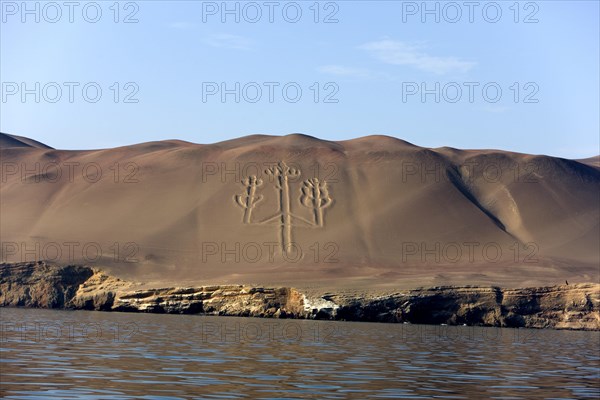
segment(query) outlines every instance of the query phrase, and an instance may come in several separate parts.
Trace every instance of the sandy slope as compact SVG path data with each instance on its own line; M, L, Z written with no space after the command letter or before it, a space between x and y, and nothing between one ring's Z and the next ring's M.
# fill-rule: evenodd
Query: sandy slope
M17 147L30 147L51 149L51 147L32 139L20 136L0 133L0 148Z
M590 165L598 167L600 167L600 155L598 155L596 156L578 160L576 161Z
M1 139L2 185L0 192L2 261L54 260L59 252L62 262L75 262L106 267L114 274L126 279L167 284L261 284L306 287L394 290L398 288L447 284L472 284L517 287L598 281L600 273L600 169L596 165L564 159L491 150L426 149L392 137L372 136L337 143L295 133L282 137L255 135L209 145L175 141L153 142L111 149L88 151L61 151L29 145L14 147L4 134ZM301 175L284 179L264 173L266 169L282 161ZM253 189L243 182L247 175L257 175L262 184ZM319 182L305 187L304 180L319 177ZM256 205L247 202L248 195L255 199ZM286 244L293 245L287 253L283 251Z

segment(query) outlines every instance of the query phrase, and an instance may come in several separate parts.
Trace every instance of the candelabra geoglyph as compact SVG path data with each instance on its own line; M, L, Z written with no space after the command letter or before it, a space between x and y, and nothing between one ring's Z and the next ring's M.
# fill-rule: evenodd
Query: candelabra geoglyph
M283 252L287 252L293 243L292 236L292 227L297 226L320 228L325 227L324 211L333 204L326 181L315 177L303 181L299 193L298 204L309 209L308 219L292 211L292 196L290 188L290 183L301 175L300 169L289 166L283 161L274 166L266 169L265 172L269 178L268 181L273 183L278 197L278 210L272 215L260 221L253 221L253 212L258 204L264 200L264 195L257 192L265 185L263 179L253 175L245 178L241 181L245 188L245 192L234 197L235 203L244 210L243 224L271 224L279 226L279 242Z

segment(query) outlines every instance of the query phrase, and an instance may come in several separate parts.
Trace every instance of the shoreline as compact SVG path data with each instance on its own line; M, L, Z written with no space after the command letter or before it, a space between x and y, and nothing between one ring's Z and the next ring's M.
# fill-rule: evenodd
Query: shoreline
M107 274L101 269L78 265L55 265L42 262L0 264L0 306L38 308L150 313L187 314L272 318L332 320L440 325L456 325L525 328L543 328L600 331L600 283L591 283L511 289L489 286L442 286L407 290L400 293L382 296L369 295L351 296L335 294L335 290L324 296L309 295L292 287L268 287L241 285L216 285L192 287L172 287L140 289L141 283L125 281Z

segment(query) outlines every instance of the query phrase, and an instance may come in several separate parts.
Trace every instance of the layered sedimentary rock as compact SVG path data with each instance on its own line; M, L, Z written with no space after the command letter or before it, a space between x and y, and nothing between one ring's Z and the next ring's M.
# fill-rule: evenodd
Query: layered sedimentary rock
M455 325L459 324L509 327L593 329L600 329L600 284L578 284L546 287L515 289L503 289L496 287L442 287L413 290L405 294L400 294L379 299L351 299L339 308L335 314L336 319L343 319L367 321L403 322L427 324L442 324Z
M59 266L39 262L34 263L0 264L0 305L46 308L116 311L288 318L300 318L384 322L400 322L430 324L458 324L511 327L586 329L600 330L600 284L583 284L517 289L503 289L496 287L442 287L417 289L385 296L355 296L332 294L321 296L308 296L293 288L284 287L274 288L254 287L242 285L221 285L173 288L142 288L141 284L120 280L97 269L84 266Z
M89 280L95 274L90 267L74 266L59 267L40 262L39 263L5 264L0 264L0 304L7 306L18 306L48 308L65 308L73 299L80 285Z

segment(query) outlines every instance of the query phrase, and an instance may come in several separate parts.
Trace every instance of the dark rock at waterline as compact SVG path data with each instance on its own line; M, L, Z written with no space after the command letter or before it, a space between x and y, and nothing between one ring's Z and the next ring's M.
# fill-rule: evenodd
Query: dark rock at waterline
M397 322L423 324L474 325L487 326L600 330L600 284L583 284L517 289L503 289L496 287L441 287L420 289L383 297L339 297L332 295L315 298L308 297L296 289L284 287L276 288L253 287L241 285L219 285L180 288L176 287L136 290L136 284L113 277L97 269L75 265L61 266L38 262L32 263L0 264L0 306L10 306L108 311L184 314L198 314L234 316L382 322Z

